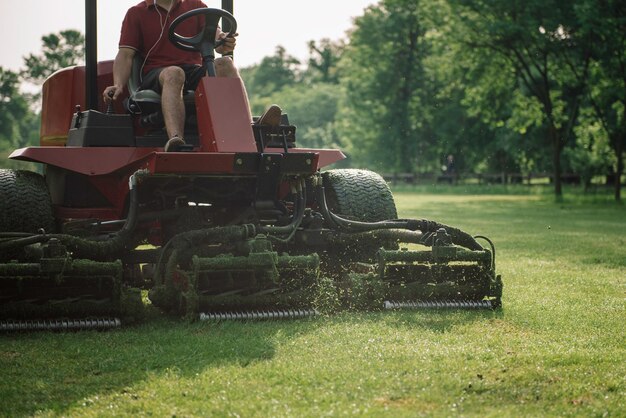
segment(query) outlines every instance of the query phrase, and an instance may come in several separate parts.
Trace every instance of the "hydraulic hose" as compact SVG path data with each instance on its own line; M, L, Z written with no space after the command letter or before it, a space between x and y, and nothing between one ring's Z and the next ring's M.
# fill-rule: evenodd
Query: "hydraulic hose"
M323 216L340 229L349 232L364 232L389 229L404 229L412 231L420 231L424 234L431 234L442 228L449 234L454 244L462 246L472 250L483 250L483 248L472 236L461 230L444 224L429 220L399 219L374 222L365 222L346 219L339 216L331 212L327 205L325 194L325 188L319 184L317 192L318 202ZM422 242L428 245L427 240Z
M295 204L294 213L292 220L288 225L280 226L258 226L258 232L263 234L292 235L295 230L299 227L303 219L305 211L306 193L306 188L304 181L300 181L293 191L297 196Z
M376 230L356 232L340 233L336 235L329 235L327 239L336 244L344 244L348 241L357 242L361 242L364 238L379 241L396 241L406 243L423 244L424 234L420 231L412 231L404 229L380 229Z
M19 247L23 247L34 244L47 241L53 236L44 234L35 235L30 234L25 237L11 239L4 241L0 242L0 250L5 250L11 248Z
M174 268L178 262L179 255L187 250L202 244L231 243L242 241L255 236L257 232L255 225L248 224L237 226L228 226L209 228L189 231L178 234L171 238L163 248L155 269L155 280L156 284L162 283L161 274L161 270L165 254L171 250L167 263L166 269L170 270Z
M105 258L111 254L122 251L131 238L137 223L138 213L138 207L137 186L139 177L146 175L148 170L139 170L129 177L129 208L127 217L124 224L120 230L114 233L105 241L98 241L74 236L66 234L36 234L26 237L0 242L0 250L47 242L51 239L58 239L61 243L65 245L79 257L94 259L100 259Z
M131 239L137 223L138 213L138 200L137 183L138 177L146 174L146 170L139 170L129 177L129 208L125 223L120 230L114 233L108 240L100 241L90 240L69 235L62 235L56 237L78 256L88 258L105 258L109 255L122 251Z

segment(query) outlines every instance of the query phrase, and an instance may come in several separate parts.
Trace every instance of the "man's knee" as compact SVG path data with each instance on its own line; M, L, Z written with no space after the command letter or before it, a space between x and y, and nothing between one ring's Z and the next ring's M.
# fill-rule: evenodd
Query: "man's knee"
M162 88L168 86L172 86L178 88L182 88L185 81L185 74L182 68L175 66L170 66L162 70L159 76L159 81Z
M216 75L219 77L239 77L238 71L234 64L234 63L231 57L224 56L215 59L214 63L216 71Z

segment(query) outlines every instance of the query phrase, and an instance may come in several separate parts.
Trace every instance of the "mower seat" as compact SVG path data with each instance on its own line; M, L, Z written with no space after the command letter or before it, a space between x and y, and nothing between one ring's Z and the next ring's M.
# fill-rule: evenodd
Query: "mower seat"
M140 73L144 58L137 54L134 56L131 74L127 86L129 92L129 96L125 103L126 108L131 114L141 115L142 124L157 125L153 127L163 127L163 120L161 112L161 98L160 94L153 90L139 90L141 82ZM195 92L191 90L183 92L183 98L188 114L195 114Z

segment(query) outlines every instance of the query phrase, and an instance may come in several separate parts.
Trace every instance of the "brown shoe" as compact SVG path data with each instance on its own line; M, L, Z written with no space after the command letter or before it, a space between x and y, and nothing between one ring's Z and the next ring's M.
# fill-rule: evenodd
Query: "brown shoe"
M279 126L281 121L282 110L277 104L272 104L261 116L256 122L256 124L261 125Z
M175 136L170 139L169 139L164 148L165 153L166 152L174 152L178 150L182 145L185 145L185 141L181 138L177 136Z

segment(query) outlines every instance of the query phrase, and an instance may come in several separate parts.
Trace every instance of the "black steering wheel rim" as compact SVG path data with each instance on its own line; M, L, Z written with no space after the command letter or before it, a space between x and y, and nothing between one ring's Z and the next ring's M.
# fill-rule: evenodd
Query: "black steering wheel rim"
M168 34L169 40L177 47L186 51L199 51L204 58L208 56L214 56L214 50L223 44L224 40L216 41L215 36L219 22L222 18L230 25L227 37L232 37L236 33L237 27L237 23L233 15L223 9L207 8L199 8L187 12L181 15L174 20L170 26ZM204 24L202 30L194 36L189 37L185 37L176 33L176 28L183 22L195 16L199 16L204 14Z

